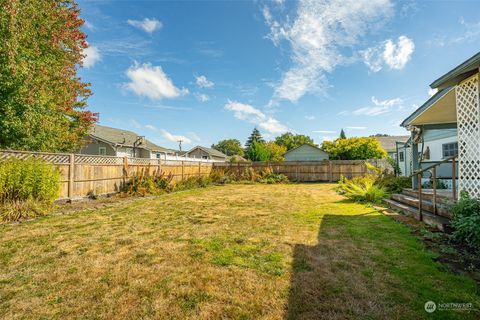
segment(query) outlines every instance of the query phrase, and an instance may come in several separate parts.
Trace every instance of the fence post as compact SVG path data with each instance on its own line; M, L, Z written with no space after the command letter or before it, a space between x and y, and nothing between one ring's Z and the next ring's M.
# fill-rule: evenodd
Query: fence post
M184 162L182 159L181 164L181 179L183 182L184 178Z
M333 170L332 161L330 160L328 160L329 168L329 182L333 182Z
M158 159L157 172L157 176L160 176L161 174L161 158Z
M70 154L69 159L69 170L68 189L68 197L71 201L73 197L74 178L74 173L75 159L74 154Z
M127 156L125 156L123 162L123 182L125 186L126 182L126 181L128 177L128 160Z
M199 161L198 170L199 168L198 173L198 174L199 179L202 175L201 174L201 163L203 162Z

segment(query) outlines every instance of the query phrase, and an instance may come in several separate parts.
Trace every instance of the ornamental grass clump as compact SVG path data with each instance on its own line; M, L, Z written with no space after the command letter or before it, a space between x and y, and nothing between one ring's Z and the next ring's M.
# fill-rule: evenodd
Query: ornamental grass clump
M369 173L364 176L348 179L341 175L337 191L349 199L358 202L365 202L378 203L380 202L389 195L387 188L381 184L387 175L383 170L368 163L365 163Z
M3 222L15 221L34 217L45 214L52 207L54 200L59 196L60 176L58 169L54 166L42 160L33 158L22 160L14 158L0 161L0 217Z

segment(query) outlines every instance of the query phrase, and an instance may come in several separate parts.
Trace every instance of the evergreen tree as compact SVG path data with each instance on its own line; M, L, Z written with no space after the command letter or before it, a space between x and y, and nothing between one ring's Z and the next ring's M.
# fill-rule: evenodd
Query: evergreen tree
M340 134L340 139L346 139L346 135L342 127Z
M247 141L245 145L247 150L248 150L253 142L264 143L265 143L265 141L262 136L259 130L255 127L252 132Z

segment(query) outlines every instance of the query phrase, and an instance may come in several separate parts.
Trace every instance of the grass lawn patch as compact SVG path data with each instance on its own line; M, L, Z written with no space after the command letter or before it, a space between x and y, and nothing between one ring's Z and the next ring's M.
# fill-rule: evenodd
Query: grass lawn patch
M350 202L335 193L332 184L234 185L204 188L89 209L64 215L53 215L15 225L0 225L0 319L72 318L119 319L341 319L428 319L432 317L448 319L476 319L480 315L474 311L437 310L431 315L423 309L427 301L442 303L471 303L475 309L480 308L480 299L475 282L469 278L452 272L436 261L435 257L407 227L369 206Z

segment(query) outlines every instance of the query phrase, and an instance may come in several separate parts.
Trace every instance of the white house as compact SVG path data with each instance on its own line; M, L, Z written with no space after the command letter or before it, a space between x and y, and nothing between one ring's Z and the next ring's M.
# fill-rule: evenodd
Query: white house
M320 161L329 159L329 154L321 149L317 147L308 144L304 144L288 151L284 155L285 161Z
M440 149L439 145L442 145L442 156L445 161L447 154L458 154L456 162L449 161L452 168L458 167L458 174L455 174L458 184L456 195L464 190L474 197L480 197L480 51L433 82L430 87L439 91L402 123L411 133L411 141L410 139L412 168L413 172L420 170L425 150L423 145L427 146L428 136L441 136L449 132L456 132L456 138L443 136L435 146L431 145L430 152L432 158ZM452 131L444 131L448 128Z

